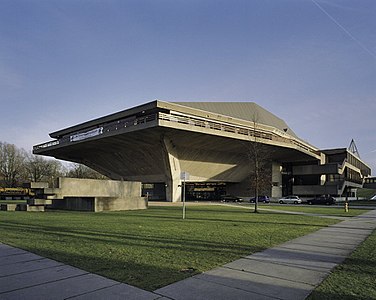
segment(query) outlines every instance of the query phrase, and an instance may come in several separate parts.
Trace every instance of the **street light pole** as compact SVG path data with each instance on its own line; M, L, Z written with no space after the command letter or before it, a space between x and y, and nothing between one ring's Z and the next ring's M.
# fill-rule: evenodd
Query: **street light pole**
M187 172L182 172L181 171L180 178L182 181L182 190L183 196L182 194L183 200L183 219L185 219L185 209L186 211L185 202L185 186L186 180L189 180L189 173Z
M185 178L184 176L182 189L183 195L183 219L185 219Z

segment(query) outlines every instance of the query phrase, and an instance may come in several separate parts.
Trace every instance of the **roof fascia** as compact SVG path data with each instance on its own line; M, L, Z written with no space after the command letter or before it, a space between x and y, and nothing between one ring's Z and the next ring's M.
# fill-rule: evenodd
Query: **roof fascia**
M53 132L49 134L51 138L58 138L69 133L78 131L104 123L110 122L112 121L130 116L142 111L152 109L157 107L158 100L153 100L155 101L150 102L128 109L118 112L102 117L95 119L76 125L60 130Z

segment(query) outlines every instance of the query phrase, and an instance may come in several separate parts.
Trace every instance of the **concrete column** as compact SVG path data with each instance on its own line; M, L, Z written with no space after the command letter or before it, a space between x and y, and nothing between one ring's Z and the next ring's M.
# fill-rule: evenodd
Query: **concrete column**
M274 162L272 164L272 188L271 197L275 197L278 198L282 197L282 175L281 171L282 167L280 163Z
M327 175L324 174L320 176L320 185L325 185L327 179ZM321 153L320 156L320 165L326 164L326 155L323 153Z
M170 202L182 202L181 191L181 181L180 177L181 171L180 164L177 153L177 149L170 139L166 136L161 136L161 140L165 154L166 178L166 200Z

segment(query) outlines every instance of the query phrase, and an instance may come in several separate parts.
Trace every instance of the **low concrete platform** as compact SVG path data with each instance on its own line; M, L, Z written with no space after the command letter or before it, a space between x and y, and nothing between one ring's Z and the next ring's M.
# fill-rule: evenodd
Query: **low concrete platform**
M52 204L52 200L50 199L29 199L28 201L27 199L27 204L32 205L50 205Z
M44 205L36 205L22 204L18 204L17 206L17 210L21 211L36 212L44 212L45 210L45 209Z
M0 243L0 299L99 299L172 299L176 300L191 299L305 299L311 292L330 272L335 266L343 261L376 227L376 209L357 217L350 218L339 223L258 253L244 257L228 264L159 289L154 292L150 292L94 274L15 248Z
M16 211L17 209L17 204L1 204L0 206L0 210L5 211Z

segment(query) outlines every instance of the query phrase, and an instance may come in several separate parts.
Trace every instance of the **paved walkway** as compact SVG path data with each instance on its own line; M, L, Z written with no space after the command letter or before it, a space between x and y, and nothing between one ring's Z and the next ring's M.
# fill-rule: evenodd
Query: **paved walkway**
M329 274L330 270L345 259L376 227L376 209L356 217L350 218L339 223L258 253L240 259L215 269L167 286L153 292L149 292L132 286L114 281L25 251L8 245L0 244L0 299L39 299L149 299L173 299L177 300L188 299L305 299L316 286Z

